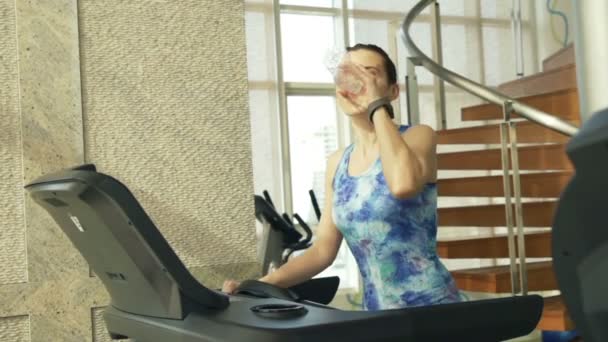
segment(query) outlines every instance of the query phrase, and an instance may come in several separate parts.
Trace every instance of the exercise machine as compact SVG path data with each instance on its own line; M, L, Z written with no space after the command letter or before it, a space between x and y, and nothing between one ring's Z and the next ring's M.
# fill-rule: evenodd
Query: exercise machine
M567 145L567 153L575 168L575 174L561 195L554 221L552 237L553 260L556 277L570 315L585 342L601 342L608 341L608 225L606 215L608 208L608 109L592 116L581 128L579 132Z
M260 245L263 274L268 274L288 261L293 252L305 249L310 247L313 235L312 231L308 225L297 213L293 215L295 219L304 231L307 236L303 236L296 228L294 223L287 213L279 215L271 198L267 191L263 191L263 197L258 195L254 195L255 213L256 218L262 225L262 234ZM311 201L319 218L320 213L314 192L310 190Z
M287 213L279 215L268 191L263 191L263 196L254 195L255 213L257 220L261 222L263 226L260 244L262 255L262 274L267 274L286 263L293 252L305 249L310 247L313 234L307 223L296 213L294 217L306 234L305 237L298 231ZM338 277L331 277L315 278L291 288L294 296L318 303L329 304L333 299L338 289L340 281ZM258 294L262 293L256 288L265 286L254 281L246 281L240 286L244 289L240 293ZM320 213L314 191L310 190L309 194L316 213L320 218Z
M543 305L542 297L534 295L378 311L341 311L299 296L297 292L253 280L244 282L236 295L227 295L204 286L193 277L127 187L110 176L96 171L94 165L86 165L40 177L26 187L33 200L47 211L96 273L110 295L111 302L104 312L104 319L112 339L129 338L139 342L265 341L401 341L501 341L529 334L539 322Z

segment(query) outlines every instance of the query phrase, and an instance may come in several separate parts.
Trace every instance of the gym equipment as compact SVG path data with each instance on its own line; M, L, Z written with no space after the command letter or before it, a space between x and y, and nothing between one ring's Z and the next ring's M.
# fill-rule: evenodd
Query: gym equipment
M263 274L267 274L287 262L291 254L296 251L311 247L312 231L298 214L294 214L295 218L306 233L305 238L300 234L287 214L279 215L268 192L263 190L263 197L254 194L255 216L263 225L262 250L264 254L262 258ZM304 298L310 301L323 304L329 304L333 299L339 287L339 277L326 277L322 278L315 278L295 286L291 290L294 298ZM236 292L247 294L258 294L262 293L256 288L262 285L252 281L245 281ZM310 189L309 194L318 219L321 217L314 191Z
M297 297L293 292L255 281L240 288L244 293L250 285L250 294L227 295L210 289L196 281L186 268L126 186L110 176L97 172L92 164L40 177L26 187L33 200L48 212L97 274L111 296L111 302L104 312L106 325L112 338L131 338L139 342L173 341L188 342L217 341L343 341L500 341L528 334L536 327L541 315L543 304L541 296L534 295L379 311L341 311Z
M279 215L268 192L263 192L264 198L258 195L254 195L255 212L256 219L261 222L263 226L261 242L262 260L262 269L264 275L269 273L283 264L286 263L293 252L310 247L313 234L310 228L298 214L294 214L294 217L306 233L306 237L302 236L286 213ZM313 206L317 202L311 189L310 195L313 202Z
M567 145L567 153L575 168L575 174L561 196L555 216L552 237L552 244L554 267L558 283L570 315L585 342L608 342L608 225L606 221L606 212L608 205L608 109L593 115L581 128L579 132Z

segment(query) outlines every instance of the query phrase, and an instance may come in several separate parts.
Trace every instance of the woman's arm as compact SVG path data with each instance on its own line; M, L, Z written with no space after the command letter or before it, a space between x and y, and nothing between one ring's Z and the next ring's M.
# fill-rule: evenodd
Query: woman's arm
M291 259L285 264L272 273L261 278L260 280L280 287L290 287L310 279L328 267L334 261L340 246L343 237L333 222L332 216L333 180L336 169L342 155L342 149L331 155L328 159L325 181L325 203L321 218L315 234L314 244L301 255ZM231 293L238 287L239 283L231 280L224 281L222 292Z
M374 129L378 140L383 170L389 189L396 198L407 198L415 196L423 187L425 183L436 180L436 135L432 128L423 124L410 128L402 136L396 128L386 109L382 107L376 110L372 117ZM381 80L376 73L358 64L353 70L363 81L366 89L364 93L357 95L342 91L338 91L338 95L351 103L358 113L366 116L369 104L383 97L387 97L392 101L398 97L399 89L397 85L387 85L385 80Z
M412 197L419 193L427 182L434 181L436 177L436 135L431 127L424 125L415 126L409 129L402 135L397 131L385 108L383 107L376 111L373 117L373 121L380 149L380 157L382 162L384 175L391 193L398 198L407 198Z
M333 263L336 256L342 240L342 236L332 220L333 178L343 151L337 151L329 157L326 170L325 189L325 200L324 209L318 226L316 232L316 237L312 246L301 255L290 260L274 272L260 279L262 281L270 283L280 287L289 287L308 280L322 271Z

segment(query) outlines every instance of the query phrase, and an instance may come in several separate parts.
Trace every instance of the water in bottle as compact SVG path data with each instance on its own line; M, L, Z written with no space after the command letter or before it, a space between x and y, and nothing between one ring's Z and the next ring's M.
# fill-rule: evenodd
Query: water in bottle
M359 70L357 70L355 65L350 59L350 55L343 49L335 47L334 48L328 49L325 55L324 64L333 77L335 83L338 88L347 92L353 95L358 95L364 92L364 83L358 75Z

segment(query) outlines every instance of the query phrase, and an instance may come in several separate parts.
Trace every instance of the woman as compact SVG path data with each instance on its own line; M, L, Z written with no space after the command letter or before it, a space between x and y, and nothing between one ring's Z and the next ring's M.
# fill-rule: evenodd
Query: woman
M339 106L350 118L356 140L354 144L331 155L328 159L326 179L326 204L317 230L315 244L299 257L294 258L274 272L259 280L281 287L289 287L309 279L331 265L335 258L344 236L358 264L364 285L364 309L375 310L458 302L462 298L450 274L438 258L436 252L437 217L436 164L436 135L430 127L422 125L411 127L396 125L392 120L392 108L389 103L399 96L395 65L381 48L374 45L359 44L347 49L350 59L349 66L364 83L362 94L355 95L337 86L336 96ZM230 294L239 284L234 281L226 281L222 289Z

